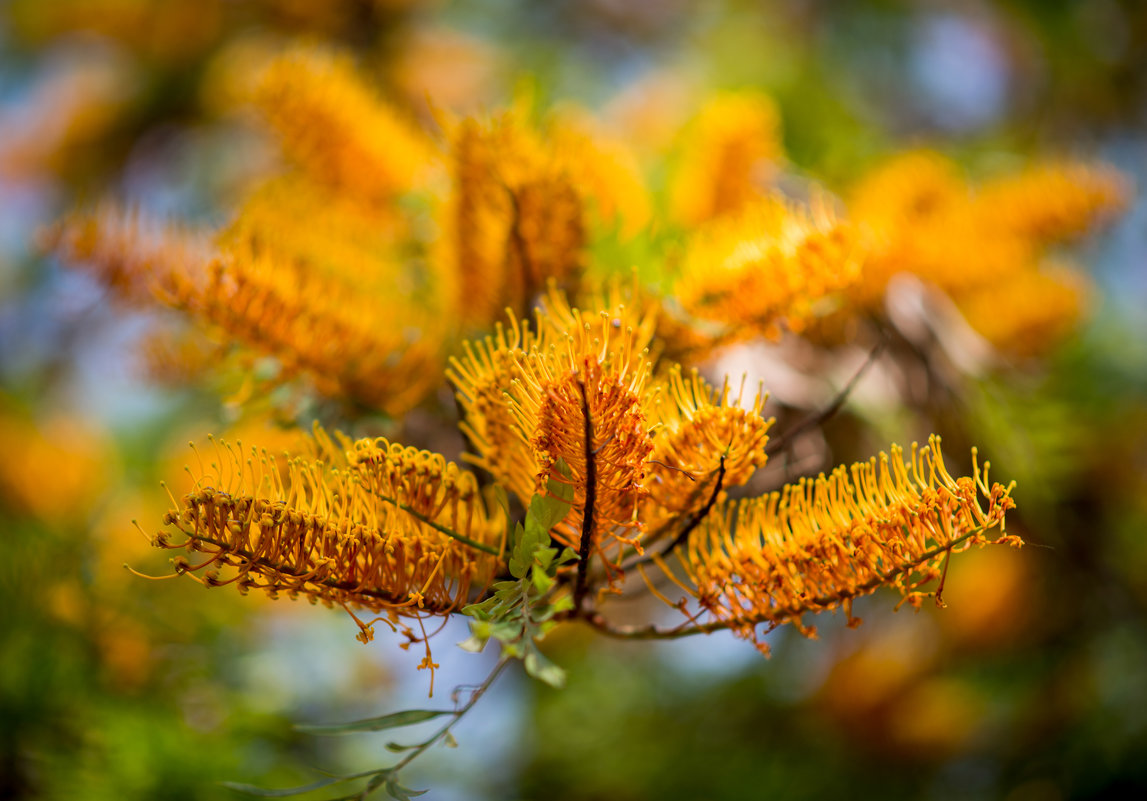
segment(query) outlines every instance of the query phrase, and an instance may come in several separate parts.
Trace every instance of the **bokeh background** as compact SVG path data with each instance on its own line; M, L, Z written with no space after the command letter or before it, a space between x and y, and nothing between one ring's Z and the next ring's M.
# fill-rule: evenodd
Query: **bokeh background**
M781 112L789 175L840 185L905 147L932 146L976 172L1051 154L1105 160L1144 186L1147 173L1147 6L1134 0L799 2L563 0L440 0L6 0L0 14L0 797L19 799L210 799L236 797L217 783L228 779L277 786L308 781L313 767L359 769L380 764L385 738L319 740L293 732L292 722L349 719L425 702L426 678L391 637L360 646L352 622L338 612L213 592L187 581L145 581L122 568L164 573L164 561L130 522L157 520L168 505L158 481L181 470L187 439L226 426L235 411L208 383L182 380L137 346L150 319L110 302L105 289L40 253L36 232L66 211L111 196L187 220L220 223L243 191L276 157L267 139L231 97L236 76L262 55L303 40L353 50L387 97L423 118L495 108L526 88L543 102L572 102L641 127L650 150L659 149L713 89L755 87L774 97ZM433 752L411 781L441 799L969 798L1039 801L1130 796L1147 785L1147 208L1141 192L1118 222L1082 246L1100 291L1095 311L1079 333L1035 367L969 378L937 414L991 455L997 476L1016 477L1024 550L988 549L955 562L945 592L949 609L894 613L881 595L857 607L866 625L848 631L838 619L819 620L820 640L778 631L766 662L748 644L720 635L667 644L607 643L579 629L557 632L548 650L571 676L563 692L510 676L457 731L460 748ZM439 694L482 677L493 659L454 650L465 629L454 625L436 640ZM853 403L825 429L841 460L852 457L853 430L873 422Z

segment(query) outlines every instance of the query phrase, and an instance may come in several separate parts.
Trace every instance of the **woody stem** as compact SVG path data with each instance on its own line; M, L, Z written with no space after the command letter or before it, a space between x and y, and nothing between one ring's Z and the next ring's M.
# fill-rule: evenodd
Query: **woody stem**
M582 396L585 458L585 495L578 564L574 595L575 609L581 610L588 587L588 571L594 524L594 510L596 499L596 472L595 451L593 447L593 429L586 390L584 382L578 381Z

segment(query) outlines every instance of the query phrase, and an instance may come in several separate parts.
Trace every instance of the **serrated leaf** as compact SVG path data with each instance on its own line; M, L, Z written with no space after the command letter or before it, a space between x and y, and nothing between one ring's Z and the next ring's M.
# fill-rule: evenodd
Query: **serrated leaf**
M333 735L358 732L376 731L421 723L438 717L457 714L451 710L405 710L373 718L365 719L342 724L318 725L297 725L295 730L314 735Z
M557 549L550 547L543 547L536 550L534 554L535 563L544 570L548 570L554 558L557 554Z
M520 558L519 554L516 552L508 561L508 568L512 576L518 579L524 578L530 566L530 560L527 558Z

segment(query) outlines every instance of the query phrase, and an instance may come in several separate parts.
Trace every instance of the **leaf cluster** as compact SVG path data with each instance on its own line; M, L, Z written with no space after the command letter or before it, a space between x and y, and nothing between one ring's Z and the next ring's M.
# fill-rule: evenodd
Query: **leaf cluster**
M474 619L471 623L471 637L459 644L463 649L479 653L492 638L500 643L503 658L521 659L528 674L554 687L562 687L565 681L565 672L545 657L536 644L555 626L558 614L573 609L573 598L567 593L561 593L556 574L560 567L578 560L578 556L570 547L560 551L551 544L550 531L564 519L571 509L574 493L572 483L550 478L546 494L535 494L531 500L524 521L515 524L508 566L511 578L494 582L492 596L481 602L467 606L461 611ZM570 477L569 467L560 459L556 468L565 479Z

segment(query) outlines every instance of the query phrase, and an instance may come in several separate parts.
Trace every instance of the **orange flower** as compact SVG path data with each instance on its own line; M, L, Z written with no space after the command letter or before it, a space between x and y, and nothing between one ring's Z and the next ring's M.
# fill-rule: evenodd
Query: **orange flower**
M76 213L58 222L42 234L42 245L61 258L91 274L123 300L137 305L149 305L155 301L170 302L177 296L191 293L205 282L208 265L217 254L208 236L182 227L163 223L135 210L105 204L94 211Z
M773 339L778 338L783 326L798 331L822 312L821 306L855 281L860 269L859 239L852 225L837 222L822 203L806 213L777 198L766 198L745 209L741 214L701 229L689 244L675 292L685 309L696 317L720 322L744 339L758 334Z
M773 420L761 418L760 411L764 399L759 391L751 405L742 407L743 391L731 399L728 382L719 390L711 387L694 372L687 378L683 378L681 368L676 366L670 373L667 385L647 405L654 428L648 482L650 497L643 511L643 518L649 529L646 544L660 537L680 534L696 514L708 511L726 489L744 484L768 460L764 449Z
M985 227L1005 230L1041 243L1052 243L1077 238L1125 207L1131 191L1126 177L1111 167L1070 162L1036 164L1021 172L985 183L976 194L975 203L983 216Z
M260 76L253 100L279 137L285 155L316 181L366 203L383 202L415 186L426 175L434 154L428 140L414 125L378 99L361 78L347 57L315 50L299 50L273 61Z
M485 326L508 307L521 316L550 279L566 285L579 270L585 237L583 201L567 170L549 153L535 133L508 113L485 125L473 119L463 120L451 134L451 153L454 187L450 201L442 207L444 235L436 259L452 264L460 282L459 307L465 320L473 325Z
M783 156L779 116L775 106L768 97L755 92L727 92L716 95L705 104L687 130L683 142L683 154L673 182L671 200L675 218L686 225L695 225L719 217L741 212L766 189Z
M830 476L796 483L762 498L721 504L690 540L683 566L695 585L699 605L740 636L751 639L767 654L767 647L757 636L758 623L772 628L790 621L811 637L816 630L801 626L801 616L843 606L851 619L851 600L886 585L895 588L916 606L926 594L920 588L937 579L942 585L943 568L950 554L992 542L1020 545L1020 539L1001 534L1006 510L1014 507L1009 487L987 483L987 465L973 470L973 477L951 478L945 467L936 436L925 449L913 448L908 466L899 447L868 462L837 468ZM991 541L985 533L998 524L1001 536Z
M449 613L469 601L472 589L488 584L498 566L505 521L489 515L473 476L433 453L392 445L384 440L362 440L336 447L318 427L310 455L292 457L283 471L273 454L253 448L247 450L220 443L210 470L200 462L195 486L166 516L164 522L187 535L187 542L176 544L163 531L154 538L155 545L207 555L198 565L177 556L176 572L191 574L209 587L237 583L242 593L257 588L272 597L304 595L313 601L386 613L392 619ZM371 625L357 619L364 642L371 637ZM447 533L447 529L473 542L472 546Z
M1043 354L1073 331L1089 305L1092 287L1088 276L1065 266L1051 266L1042 270L1023 270L1007 276L990 286L960 298L958 305L968 323L1005 354L1028 359ZM1006 298L1006 313L1001 307L1001 298Z

